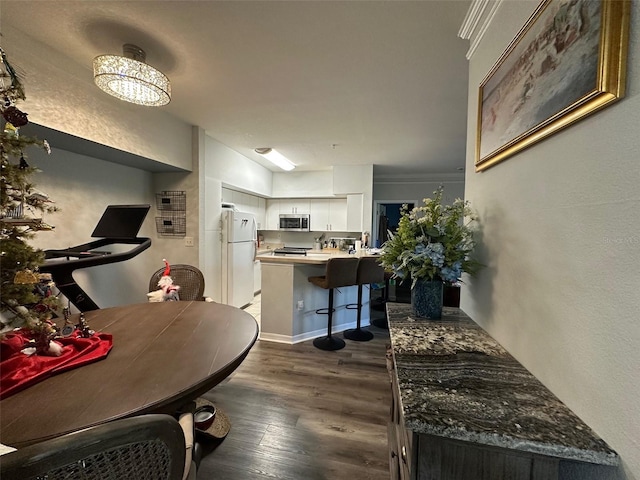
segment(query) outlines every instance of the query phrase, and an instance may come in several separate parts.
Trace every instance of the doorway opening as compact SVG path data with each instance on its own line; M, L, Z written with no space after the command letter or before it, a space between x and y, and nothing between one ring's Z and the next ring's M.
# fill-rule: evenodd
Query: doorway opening
M378 201L376 207L375 235L373 238L375 248L380 248L389 237L388 232L394 233L397 231L403 205L407 204L410 210L414 208L414 202L406 201L407 202L387 201Z

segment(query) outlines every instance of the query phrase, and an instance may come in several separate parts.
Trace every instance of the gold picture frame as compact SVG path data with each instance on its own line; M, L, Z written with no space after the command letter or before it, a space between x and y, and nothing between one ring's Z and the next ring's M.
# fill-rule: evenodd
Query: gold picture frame
M482 171L612 103L623 97L625 93L627 56L631 0L543 0L480 84L475 164L476 172Z

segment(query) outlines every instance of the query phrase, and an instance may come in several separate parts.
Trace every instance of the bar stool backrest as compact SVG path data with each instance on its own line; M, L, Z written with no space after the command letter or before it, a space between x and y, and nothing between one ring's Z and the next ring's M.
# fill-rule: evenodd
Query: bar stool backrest
M359 259L355 257L341 258L332 258L327 261L325 277L326 279L326 286L323 288L335 288L345 286L357 285L357 269Z
M357 276L357 285L363 285L375 283L382 283L384 280L384 268L378 263L378 259L375 257L362 257L358 263Z

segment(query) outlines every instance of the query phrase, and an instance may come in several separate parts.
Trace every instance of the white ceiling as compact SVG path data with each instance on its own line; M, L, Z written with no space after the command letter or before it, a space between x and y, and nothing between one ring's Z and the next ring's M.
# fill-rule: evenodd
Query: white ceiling
M267 165L252 149L259 147L274 147L293 161L300 170L315 170L337 165L373 164L375 176L456 173L465 163L468 67L465 55L469 42L456 37L471 0L379 1L118 1L84 0L66 1L0 0L1 27L4 22L62 52L80 64L91 65L93 57L104 53L121 54L123 43L133 43L147 51L147 62L164 72L172 81L172 102L163 109L190 124L202 126L209 135L250 158Z

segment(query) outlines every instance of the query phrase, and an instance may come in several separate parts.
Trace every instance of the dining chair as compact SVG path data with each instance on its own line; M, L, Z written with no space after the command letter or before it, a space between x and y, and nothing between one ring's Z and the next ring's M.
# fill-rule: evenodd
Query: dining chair
M169 274L173 280L173 284L181 287L178 294L180 301L201 301L214 302L211 298L203 296L205 287L205 282L203 273L196 267L186 264L176 264L170 266ZM210 428L211 432L204 432L196 428L194 431L194 437L192 443L194 450L199 449L198 438L208 440L212 437L219 439L226 437L230 427L230 423L228 418L219 407L215 407L218 411L218 420L215 425L216 428ZM157 290L159 280L165 274L167 267L165 266L152 274L149 283L149 292ZM206 403L211 403L200 397L195 402L199 404ZM194 452L201 456L201 451ZM213 431L215 435L211 434Z
M176 264L170 266L170 275L174 284L180 287L178 294L180 300L185 301L205 301L204 295L205 283L204 275L197 267L185 264ZM149 293L158 290L158 282L163 275L166 267L163 267L154 272L149 281Z
M5 480L32 480L45 478L49 480L96 480L117 479L140 480L182 480L186 478L195 478L195 465L186 465L185 432L178 420L169 415L149 414L117 420L85 429L18 449L1 457L0 464L0 479Z

